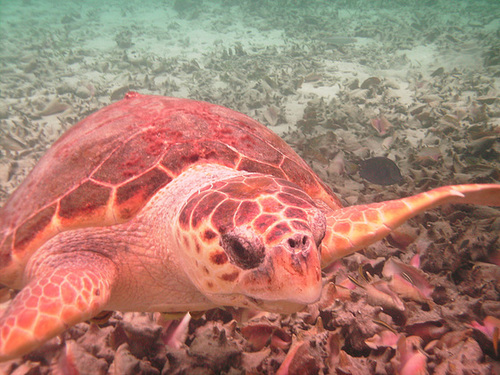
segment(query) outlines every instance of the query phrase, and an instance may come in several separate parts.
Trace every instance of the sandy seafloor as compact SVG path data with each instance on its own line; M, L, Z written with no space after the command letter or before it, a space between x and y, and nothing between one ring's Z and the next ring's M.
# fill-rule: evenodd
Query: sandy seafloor
M122 97L128 91L192 98L224 105L256 118L285 138L347 205L398 198L449 183L499 183L500 97L500 4L496 1L236 1L226 0L69 2L0 0L0 201L4 202L44 152L69 127L92 112ZM83 322L24 358L0 364L1 374L240 374L244 373L315 374L411 374L415 373L454 374L500 374L499 356L493 344L500 316L499 210L487 207L455 205L430 211L410 221L397 234L335 264L324 276L329 283L322 301L303 312L286 316L266 313L214 310L195 320L185 317L182 324L166 322L154 314L117 312L101 327ZM371 183L358 176L359 161L374 156L387 156L398 164L404 181L387 187ZM396 260L422 269L402 268L415 285L393 293L383 288L395 288L387 270ZM425 289L424 298L413 289Z

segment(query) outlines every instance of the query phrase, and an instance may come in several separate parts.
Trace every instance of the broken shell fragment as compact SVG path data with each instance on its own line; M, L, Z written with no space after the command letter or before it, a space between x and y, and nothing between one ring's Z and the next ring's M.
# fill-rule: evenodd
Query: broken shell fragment
M362 89L368 89L374 86L380 85L381 81L379 78L375 77L370 77L363 81L363 82L360 87Z
M311 352L310 344L309 341L296 341L289 351L283 362L277 371L275 375L303 374L318 373L319 370L318 365L319 361Z
M242 328L241 331L242 335L248 340L254 350L258 351L262 350L265 346L270 344L271 348L278 348L284 350L288 349L292 341L292 336L279 327L272 325L269 323L259 323L255 324L250 324Z
M427 352L432 352L434 349L451 348L458 344L467 340L471 335L473 329L466 329L461 331L454 331L448 332L438 339L432 341L427 344L424 349Z
M419 164L426 166L431 165L437 162L442 158L442 154L439 148L440 147L431 146L429 147L425 147L418 151L416 155L416 159Z
M470 143L470 149L472 154L477 155L485 154L486 152L490 151L495 143L498 139L498 137L496 136L485 136L487 137L480 138L475 140Z
M387 238L392 245L404 250L418 238L418 234L416 229L406 224L400 227L395 229L391 232Z
M322 79L322 75L317 73L310 73L304 77L304 82L314 82L318 81Z
M488 316L483 319L483 324L481 324L476 321L471 322L471 327L483 333L493 344L495 355L498 356L498 348L500 337L500 319L496 318L492 316Z
M272 105L265 110L263 114L265 119L269 124L269 125L274 126L277 124L279 117L279 109Z
M391 283L391 286L397 293L420 302L429 300L434 288L427 280L424 272L414 267L405 264L394 258L390 258L385 264L381 273L386 277L396 281Z
M440 119L445 123L453 125L457 127L460 125L460 121L456 116L448 114L446 114Z
M442 67L440 67L438 68L431 73L431 77L433 77L440 76L444 74L444 68Z
M242 328L241 331L242 335L246 338L252 347L252 350L259 351L269 344L271 339L272 334L276 327L272 326L268 324L253 324Z
M410 325L406 325L406 332L415 336L421 337L425 341L423 342L428 342L432 340L443 336L449 329L445 325L443 320L436 321L432 321L417 323Z
M392 128L392 124L383 116L379 116L381 117L371 119L371 123L372 127L377 131L379 135L383 135L387 133L390 128Z
M55 374L106 374L107 364L103 358L98 358L88 352L80 345L73 340L68 340L65 344L65 349L60 354L58 358L51 365L50 373Z
M387 282L381 280L364 286L367 293L367 302L373 306L380 306L386 310L391 310L404 311L405 307L403 302L397 295L389 286Z
M331 161L328 170L335 174L339 175L343 175L345 172L345 166L344 153L341 151L336 154L336 155Z
M425 303L429 301L429 298L428 298L406 278L399 274L395 274L392 278L389 284L392 290L393 290L399 295L404 298L418 302Z
M398 340L401 335L390 330L384 330L376 334L370 338L365 340L365 344L370 348L375 350L382 347L388 347L396 349Z
M186 313L183 318L179 321L163 321L164 328L161 334L161 338L165 345L173 348L177 349L181 348L184 343L186 339L188 334L189 324L191 317L189 313ZM157 324L162 324L159 320Z
M392 136L391 136L384 138L384 139L381 145L382 149L389 150L392 145L394 142L394 137Z
M423 353L421 348L422 342L421 338L414 336L406 337L402 335L399 339L397 344L396 355L391 361L398 375L413 375L420 374L422 375L427 374L427 356Z
M62 102L57 98L55 98L41 111L36 115L41 116L48 116L64 112L70 108L70 105L66 103Z
M490 105L494 103L498 100L498 97L496 96L482 96L475 99L482 104L485 104Z

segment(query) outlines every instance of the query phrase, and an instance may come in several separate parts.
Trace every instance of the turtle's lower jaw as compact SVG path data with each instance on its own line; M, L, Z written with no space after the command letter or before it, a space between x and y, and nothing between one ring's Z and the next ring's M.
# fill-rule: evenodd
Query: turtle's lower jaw
M242 294L228 294L224 295L213 295L209 296L216 306L238 307L242 308L253 309L274 313L285 314L289 314L301 311L309 304L316 302L319 297L311 302L295 301L291 301L286 299L280 300L272 300L257 298Z
M251 297L247 297L247 300L252 307L261 310L274 313L285 314L291 314L303 310L308 304L303 304L286 301L267 301L256 299Z

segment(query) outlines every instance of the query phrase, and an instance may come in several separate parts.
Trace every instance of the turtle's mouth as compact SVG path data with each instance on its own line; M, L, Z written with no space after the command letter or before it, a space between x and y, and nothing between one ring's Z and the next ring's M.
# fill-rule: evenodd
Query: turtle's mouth
M274 313L287 314L298 312L304 309L308 305L282 300L272 301L268 301L247 296L246 295L246 299L251 307L261 310Z

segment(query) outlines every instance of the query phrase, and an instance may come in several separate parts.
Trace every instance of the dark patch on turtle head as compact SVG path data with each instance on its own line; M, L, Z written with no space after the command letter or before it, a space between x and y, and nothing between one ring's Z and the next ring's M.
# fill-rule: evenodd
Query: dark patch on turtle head
M212 263L218 265L222 265L226 263L228 259L227 255L225 253L221 252L215 252L210 255L210 259Z
M245 270L256 268L262 263L265 257L265 247L260 237L251 232L238 227L222 235L220 243L232 263Z

